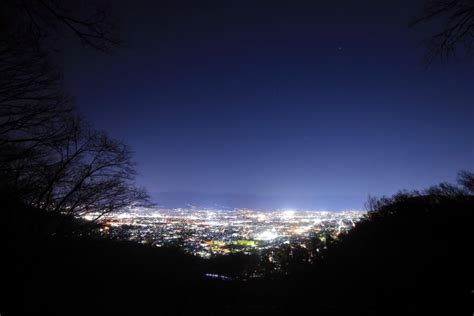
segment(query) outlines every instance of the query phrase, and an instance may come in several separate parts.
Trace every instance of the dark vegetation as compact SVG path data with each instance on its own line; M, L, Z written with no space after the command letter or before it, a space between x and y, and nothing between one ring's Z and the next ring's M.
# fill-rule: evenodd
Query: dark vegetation
M429 64L436 60L450 60L459 57L472 57L474 50L474 5L472 0L430 0L425 2L424 11L411 21L411 26L418 26L428 23L435 23L438 27L436 32L425 40L426 52L424 57L424 61Z
M211 262L182 253L178 248L158 248L129 242L108 240L94 235L94 227L56 215L52 216L9 199L2 200L2 231L6 247L3 251L7 263L4 286L10 289L2 306L5 315L27 312L32 314L45 313L52 315L73 314L112 314L116 313L189 315L199 312L213 315L246 313L267 314L298 314L309 311L325 315L390 315L407 314L466 315L472 312L473 286L472 232L474 205L474 174L463 173L461 179L465 186L440 185L421 193L401 193L391 198L371 200L369 213L347 234L330 244L313 263L293 258L277 277L273 276L246 280L222 280L205 278L205 274L216 270L237 273L252 264L245 256L238 255ZM64 230L48 230L56 221L63 221Z
M99 8L89 12L85 7L53 0L0 1L0 211L2 266L0 315L86 315L93 314L182 315L263 314L280 315L309 313L325 315L434 315L473 315L472 239L474 203L474 175L466 172L460 174L459 185L442 184L423 192L401 193L391 198L371 199L368 204L370 212L355 228L338 240L325 243L326 250L315 240L315 247L323 249L318 257L309 262L307 252L300 248L283 249L279 275L267 273L263 278L227 281L206 278L205 273L225 273L232 276L249 275L260 262L253 256L236 255L207 261L184 254L177 248L160 248L101 238L96 233L98 223L83 222L78 217L90 211L99 216L130 204L147 203L146 194L134 184L135 172L130 150L126 145L89 126L75 111L68 96L61 90L61 75L52 61L60 47L58 39L70 33L86 46L101 52L110 52L118 43L107 9ZM434 38L434 46L429 47L436 56L449 54L460 43L471 53L472 6L461 1L434 1L417 23L448 14L448 28Z
M472 289L474 284L472 268L474 262L468 249L472 249L472 226L474 218L474 174L462 173L460 182L465 184L463 188L442 184L424 192L400 193L390 198L383 198L369 203L369 212L365 218L337 242L328 247L321 261L315 265L308 280L308 274L302 275L302 282L309 281L311 288L303 287L306 293L319 293L328 304L328 310L335 307L336 312L385 315L390 314L440 314L461 315L472 311ZM328 288L333 291L333 295L327 293ZM299 288L296 280L295 291Z
M98 217L129 205L147 203L147 194L135 185L135 167L129 147L120 141L110 138L105 132L94 129L75 111L70 97L63 93L61 75L53 63L55 51L50 51L51 44L65 27L86 45L105 50L110 41L107 36L110 32L101 11L90 17L76 17L74 7L68 8L57 1L8 1L0 3L1 13L10 12L10 15L1 15L0 50L0 187L2 191L17 197L25 204L48 212L80 216L91 212Z

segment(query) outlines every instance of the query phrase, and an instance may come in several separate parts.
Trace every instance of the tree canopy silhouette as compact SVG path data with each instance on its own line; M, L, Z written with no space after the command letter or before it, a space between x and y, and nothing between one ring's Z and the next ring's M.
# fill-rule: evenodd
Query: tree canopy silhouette
M430 0L425 4L423 12L411 22L412 26L435 21L440 23L441 27L438 31L426 40L427 50L425 59L428 64L439 58L442 59L448 59L458 55L462 52L469 56L472 56L474 47L474 3L470 0Z
M422 191L402 191L391 197L373 198L369 201L367 214L346 234L342 234L337 241L326 247L320 260L300 274L292 276L288 281L296 298L308 296L322 298L323 304L335 314L346 314L350 312L357 314L396 315L401 313L410 315L429 314L464 314L471 308L473 279L472 270L473 262L471 254L472 244L471 234L474 215L474 173L465 171L459 173L458 185L442 183ZM344 306L338 304L342 301L346 302ZM325 293L339 293L334 295Z
M41 48L54 49L59 50L58 40L68 34L78 38L83 46L92 48L99 51L109 53L121 42L116 30L116 24L110 12L111 10L107 4L99 1L78 1L36 0L5 0L0 5L2 14L1 17L3 32L8 31L23 34L27 34L31 40L31 44Z
M76 215L94 212L99 216L123 207L148 201L145 192L134 184L136 174L130 149L122 142L112 139L104 132L93 129L76 113L70 97L63 91L61 73L54 65L52 54L46 47L53 35L59 36L64 28L71 30L84 44L100 51L106 51L117 43L112 37L111 25L107 22L108 16L104 10L92 15L80 15L83 11L72 10L74 5L45 0L41 1L2 1L2 8L9 11L2 11L2 27L0 31L0 181L2 192L18 196L24 203L44 210Z

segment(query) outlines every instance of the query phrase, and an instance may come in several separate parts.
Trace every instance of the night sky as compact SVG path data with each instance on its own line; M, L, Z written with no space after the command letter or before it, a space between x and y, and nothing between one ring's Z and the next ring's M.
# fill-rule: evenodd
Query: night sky
M421 11L423 1L284 1L218 1L214 2L148 1L114 1L110 4L120 22L120 34L125 43L110 56L82 48L77 44L65 45L64 64L66 89L75 99L76 106L93 125L126 142L134 151L139 173L138 183L145 187L158 205L171 206L189 203L200 206L222 205L231 207L339 209L362 208L368 195L392 194L401 189L421 189L442 181L454 181L459 170L474 170L474 112L473 61L436 62L427 68L421 63L425 48L420 42L436 30L436 25L408 28L409 21Z

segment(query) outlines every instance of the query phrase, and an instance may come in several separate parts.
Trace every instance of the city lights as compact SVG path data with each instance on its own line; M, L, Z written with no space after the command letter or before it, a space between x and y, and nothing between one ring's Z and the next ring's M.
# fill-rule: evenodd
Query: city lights
M103 221L105 228L102 232L113 238L124 239L157 246L178 245L188 252L206 258L211 256L239 252L256 251L294 244L303 246L311 237L319 237L323 240L328 233L335 237L351 228L354 224L364 213L359 211L340 211L342 212L281 210L262 211L247 209L221 210L203 209L147 209L133 208L126 211L105 217Z
M261 240L265 241L272 240L278 237L278 235L276 232L272 231L265 231L255 236L256 241L257 240Z

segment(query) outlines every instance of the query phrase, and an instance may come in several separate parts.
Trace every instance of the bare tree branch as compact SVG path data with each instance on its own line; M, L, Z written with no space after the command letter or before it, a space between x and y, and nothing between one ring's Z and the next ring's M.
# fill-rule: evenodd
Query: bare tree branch
M4 0L1 9L9 13L10 19L8 23L13 32L17 32L19 28L22 33L27 33L33 40L37 48L43 48L45 47L59 49L57 43L59 38L69 34L79 39L82 45L89 47L102 52L109 53L121 43L116 31L116 26L110 13L110 7L97 0L93 1L85 2L45 0Z
M459 56L461 52L467 56L473 55L474 35L474 1L470 0L431 0L426 3L423 13L412 21L410 25L413 26L434 21L435 20L441 22L442 26L441 30L437 32L425 41L427 47L427 51L424 58L426 64L430 64L436 59L446 60Z
M75 113L69 97L63 93L61 77L51 64L49 55L42 52L41 48L30 46L31 38L27 36L13 39L0 32L0 186L2 191L12 192L27 204L48 211L80 216L88 213L105 214L134 204L147 202L147 197L144 191L136 187L134 182L136 173L130 149L124 144L108 137L105 133L94 130ZM77 22L68 18L71 24Z

